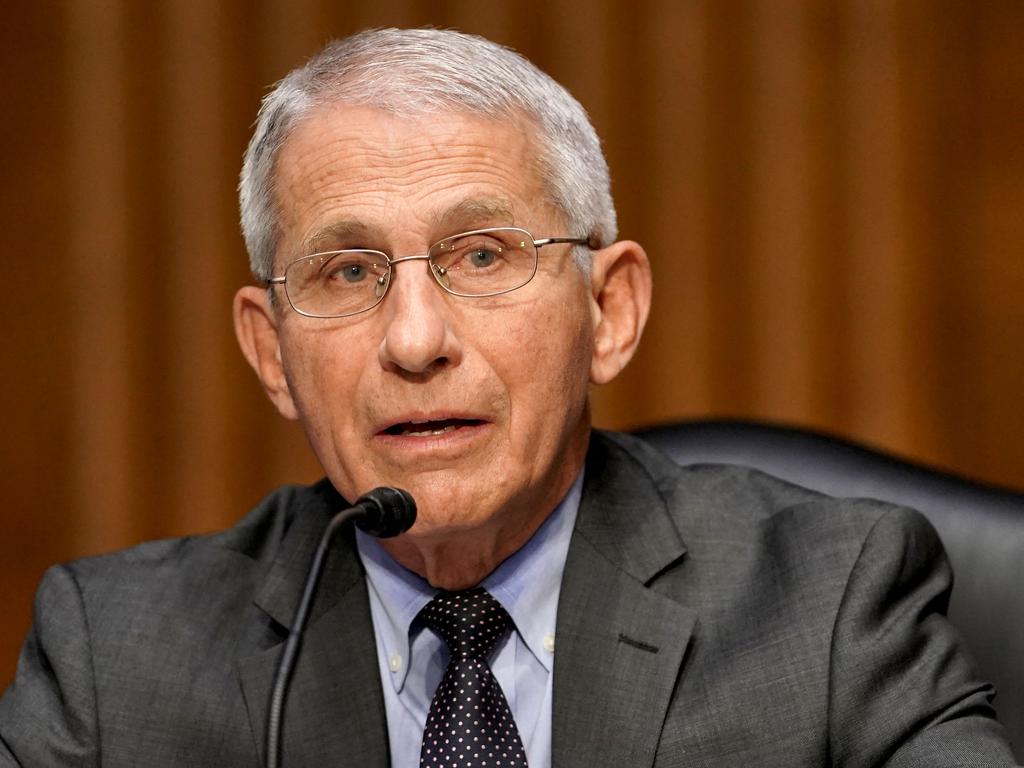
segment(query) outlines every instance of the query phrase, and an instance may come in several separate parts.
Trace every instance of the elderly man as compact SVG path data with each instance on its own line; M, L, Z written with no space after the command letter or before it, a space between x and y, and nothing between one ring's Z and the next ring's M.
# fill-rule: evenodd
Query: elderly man
M634 439L591 431L588 390L617 376L637 347L650 302L650 267L639 244L618 240L605 160L584 111L566 91L515 53L473 36L434 30L380 30L334 43L280 83L264 102L241 176L242 223L258 285L239 290L233 310L240 346L281 415L301 422L328 478L314 487L277 490L234 528L220 535L160 543L52 569L44 579L16 681L0 703L0 764L25 766L260 765L270 683L314 547L331 514L377 485L408 489L420 512L410 532L384 541L348 528L334 544L294 678L284 728L285 765L431 766L1009 765L1013 759L989 707L991 688L976 678L942 612L951 578L935 534L916 514L870 502L837 502L741 468L681 468Z

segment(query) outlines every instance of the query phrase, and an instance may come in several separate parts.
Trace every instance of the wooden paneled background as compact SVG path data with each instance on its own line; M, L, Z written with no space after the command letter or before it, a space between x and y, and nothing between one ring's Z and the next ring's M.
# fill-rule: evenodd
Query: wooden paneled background
M29 618L31 594L46 564L153 538L228 526L270 487L318 475L301 435L275 416L235 347L229 313L231 294L249 276L236 221L235 183L244 146L263 90L328 39L368 26L432 24L478 32L517 48L570 88L587 107L607 144L623 234L648 246L656 276L656 303L644 348L627 376L594 396L599 424L625 427L681 417L740 416L809 424L994 483L1024 487L1024 4L1017 0L489 0L208 0L68 0L64 2L7 1L0 30L0 126L3 376L0 686L9 678Z

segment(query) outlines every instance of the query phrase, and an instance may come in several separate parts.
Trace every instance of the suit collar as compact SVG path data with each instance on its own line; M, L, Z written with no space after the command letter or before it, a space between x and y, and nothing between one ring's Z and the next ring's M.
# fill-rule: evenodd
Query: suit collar
M643 443L626 436L594 431L587 457L584 494L575 533L589 541L596 551L642 584L648 584L660 572L686 554L686 545L673 519L670 509L679 473L679 467Z
M559 605L554 674L552 764L565 768L605 765L647 766L653 764L663 724L697 618L695 612L660 594L652 585L662 573L685 556L686 547L670 513L679 469L664 457L629 439L595 433L588 453L584 496L566 565Z
M664 570L685 556L685 544L671 517L672 494L679 470L670 461L631 439L594 433L588 454L583 498L568 555L559 602L554 675L552 762L562 768L582 768L593 765L651 765L664 718L696 619L693 612L648 588ZM350 531L341 533L328 561L292 686L284 734L286 760L298 766L308 754L311 765L347 763L374 766L388 765L386 721L365 582ZM277 658L298 601L309 562L328 518L345 503L328 484L322 483L296 498L291 522L254 602L274 624L263 623L246 647L257 649L238 660L239 676L257 746L262 755L267 703Z
M350 505L326 479L313 486L302 490L295 502L290 523L282 539L279 549L255 598L255 604L285 630L290 628L312 558L326 525L335 513ZM354 535L351 526L337 533L324 569L323 586L319 591L310 618L311 623L328 610L362 577L363 571L355 551Z

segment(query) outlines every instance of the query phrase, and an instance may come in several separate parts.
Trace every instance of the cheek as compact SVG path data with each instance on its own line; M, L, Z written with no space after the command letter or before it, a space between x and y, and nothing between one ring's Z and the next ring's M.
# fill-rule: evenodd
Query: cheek
M358 351L348 347L340 347L329 333L318 336L305 336L283 346L282 360L292 396L308 435L322 461L326 459L325 452L331 442L344 439L344 433L352 422L361 372L366 366L355 364Z
M546 331L544 339L548 354L557 359L554 368L559 374L558 378L565 384L581 382L585 389L589 378L589 372L593 341L593 329L585 290L582 288L552 305L551 309L544 321Z
M559 420L558 416L572 417L580 411L589 391L589 377L592 341L592 332L588 313L582 309L583 304L574 297L562 297L564 301L547 303L546 311L528 312L525 322L510 324L501 332L505 341L502 348L503 355L494 359L503 366L506 382L510 391L514 417L518 416L524 424L530 422L530 430L536 430L538 421L564 428L570 426ZM511 360L516 362L511 368L506 362Z

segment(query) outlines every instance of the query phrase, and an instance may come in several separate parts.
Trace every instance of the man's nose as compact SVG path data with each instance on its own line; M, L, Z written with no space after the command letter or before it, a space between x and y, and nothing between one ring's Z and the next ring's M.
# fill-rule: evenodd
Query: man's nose
M441 366L457 364L461 358L461 346L454 326L448 297L430 274L426 260L417 259L409 260L404 259L392 265L391 284L381 306L387 325L379 351L380 364L387 369L418 374L428 373Z

